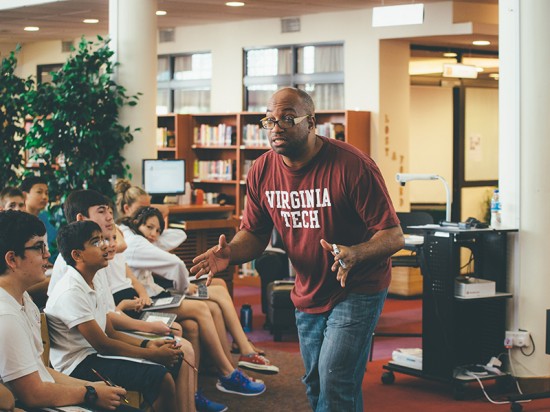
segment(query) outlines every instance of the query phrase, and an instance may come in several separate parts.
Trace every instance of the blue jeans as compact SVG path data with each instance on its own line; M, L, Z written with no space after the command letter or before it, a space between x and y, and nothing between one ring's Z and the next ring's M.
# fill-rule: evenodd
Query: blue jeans
M306 394L314 412L358 412L363 410L363 404L361 388L373 332L378 321L387 294L387 290L372 295L351 294L331 310L320 314L309 314L296 310L296 322L299 336L300 348L306 371L302 379L306 387Z

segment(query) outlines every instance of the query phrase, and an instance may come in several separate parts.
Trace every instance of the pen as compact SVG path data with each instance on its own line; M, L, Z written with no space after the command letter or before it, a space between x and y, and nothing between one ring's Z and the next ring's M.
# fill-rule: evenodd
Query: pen
M335 254L339 254L341 252L336 244L333 244L332 247L333 247L333 251ZM338 261L341 267L345 269L348 267L342 259L338 259Z
M100 378L107 386L111 386L112 387L117 386L109 379L104 378L101 374L94 369L92 367L92 372ZM120 396L121 400L122 400L127 404L129 404L129 402L125 396L121 395Z
M185 359L185 357L182 357L183 360L196 372L198 372L198 370L195 366Z

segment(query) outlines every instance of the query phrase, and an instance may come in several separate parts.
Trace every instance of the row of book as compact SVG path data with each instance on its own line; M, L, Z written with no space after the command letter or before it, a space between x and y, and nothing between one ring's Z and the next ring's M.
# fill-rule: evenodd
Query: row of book
M176 143L175 138L175 132L165 127L158 127L156 130L156 143L157 147L175 147Z
M193 141L195 145L206 146L230 146L236 144L236 131L234 126L224 124L220 124L216 126L212 126L205 124L203 124L198 127L194 127L193 134Z
M229 181L234 180L235 172L235 160L214 160L210 161L198 160L194 160L194 178L201 180L214 180Z
M341 123L325 123L321 124L317 124L316 131L318 135L339 140L345 141L345 126Z
M243 145L250 147L269 147L268 130L262 128L258 125L252 124L248 124L243 127Z

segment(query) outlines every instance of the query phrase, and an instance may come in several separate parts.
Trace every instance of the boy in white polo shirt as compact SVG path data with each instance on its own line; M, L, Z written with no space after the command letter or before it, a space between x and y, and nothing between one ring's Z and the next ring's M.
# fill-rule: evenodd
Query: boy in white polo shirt
M51 342L50 358L55 369L82 379L88 379L94 375L94 370L98 371L103 377L111 379L114 383L142 393L146 401L157 411L183 411L186 401L182 398L188 383L179 378L178 373L183 355L173 339L147 340L140 340L115 330L108 316L110 291L104 277L94 275L98 270L107 266L107 243L104 239L99 225L91 221L81 221L68 224L60 229L57 240L60 252L69 268L51 292L45 310L50 328ZM98 356L103 355L137 358L133 360L112 359ZM160 364L144 363L143 359Z
M85 402L103 410L113 409L121 404L121 396L125 396L126 391L119 387L109 387L99 382L90 383L100 379L96 378L85 381L72 378L45 366L41 357L43 350L40 325L40 313L26 291L30 287L45 280L44 274L49 254L45 241L45 227L37 217L24 212L11 210L0 212L0 303L0 381L11 390L23 407L51 407L80 404ZM120 406L119 411L129 409Z

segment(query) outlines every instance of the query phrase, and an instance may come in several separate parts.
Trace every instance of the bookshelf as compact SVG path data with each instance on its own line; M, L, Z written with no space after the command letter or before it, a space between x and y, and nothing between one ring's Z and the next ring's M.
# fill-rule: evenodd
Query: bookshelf
M189 115L175 114L168 114L157 116L157 132L156 136L157 152L158 159L185 159L189 151L190 142L185 138L191 126L191 119Z
M216 202L217 194L225 195L227 203L235 206L235 215L240 217L244 208L246 191L245 183L247 172L255 159L270 149L266 130L262 129L259 123L266 113L254 112L241 112L237 113L217 113L190 115L172 114L158 116L157 150L159 158L179 158L186 159L187 174L195 188L199 188L212 195L204 196ZM366 153L370 153L370 111L320 111L316 113L319 134L344 140Z

